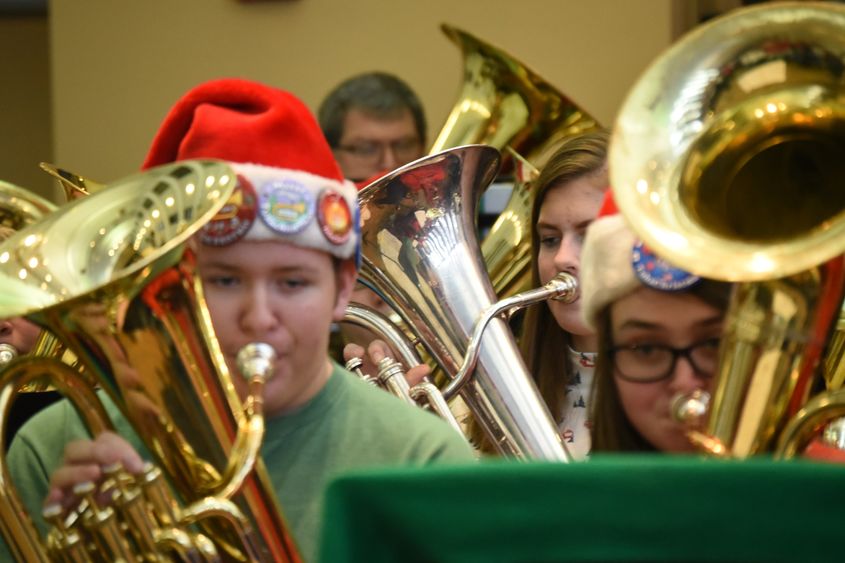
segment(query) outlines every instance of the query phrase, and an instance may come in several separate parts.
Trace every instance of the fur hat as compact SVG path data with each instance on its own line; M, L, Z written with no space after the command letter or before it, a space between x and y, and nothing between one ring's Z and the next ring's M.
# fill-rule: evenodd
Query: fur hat
M596 331L599 313L607 306L642 286L665 291L679 291L692 286L699 281L698 277L671 265L657 256L638 239L618 210L609 188L597 217L588 227L581 253L579 271L581 303L581 314L586 325Z
M154 139L143 166L147 168L184 159L213 158L228 161L238 175L239 182L232 197L219 213L201 230L200 239L204 244L222 246L241 240L279 240L303 247L318 249L343 259L356 256L360 237L356 187L344 178L316 121L304 103L290 93L258 83L239 79L221 79L204 83L187 92L170 110Z

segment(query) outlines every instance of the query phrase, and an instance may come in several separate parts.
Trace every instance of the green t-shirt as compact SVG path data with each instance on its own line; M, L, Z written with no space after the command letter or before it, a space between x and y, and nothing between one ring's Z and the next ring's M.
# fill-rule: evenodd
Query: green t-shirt
M333 372L324 388L311 401L295 412L268 419L262 455L286 520L305 561L315 561L325 487L332 479L348 470L403 465L423 465L431 463L461 463L474 461L474 453L463 438L448 425L424 410L412 407L383 391L373 388L336 364ZM20 430L10 448L8 461L12 479L43 533L45 525L40 519L41 505L48 491L49 476L61 463L64 447L68 441L87 437L88 433L69 402L63 401L46 409L34 417ZM123 417L115 416L116 430L146 455L146 450ZM106 401L107 409L112 415L118 409Z

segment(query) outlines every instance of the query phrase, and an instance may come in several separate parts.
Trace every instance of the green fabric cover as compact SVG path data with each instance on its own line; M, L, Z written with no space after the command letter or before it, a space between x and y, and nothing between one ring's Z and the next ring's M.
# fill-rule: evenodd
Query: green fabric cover
M844 561L845 547L841 540L845 514L845 467L807 462L775 462L767 459L728 462L681 456L598 456L589 462L567 465L546 463L486 462L474 467L382 470L349 474L335 481L328 489L322 541L322 563L362 562L470 562L637 561Z

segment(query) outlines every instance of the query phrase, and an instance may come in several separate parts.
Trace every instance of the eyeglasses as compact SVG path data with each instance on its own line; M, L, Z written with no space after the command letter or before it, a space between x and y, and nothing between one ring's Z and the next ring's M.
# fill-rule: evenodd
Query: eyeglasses
M386 150L389 148L396 158L404 164L421 157L421 143L419 139L415 138L405 138L394 141L386 142L361 142L345 145L339 145L336 149L344 152L353 158L363 162L374 163L380 160Z
M611 347L609 351L610 356L615 366L617 375L623 379L633 382L649 383L668 378L674 371L679 357L685 358L689 363L698 377L711 377L718 367L718 354L720 341L717 337L696 343L684 348L675 348L668 346L656 344L642 344Z

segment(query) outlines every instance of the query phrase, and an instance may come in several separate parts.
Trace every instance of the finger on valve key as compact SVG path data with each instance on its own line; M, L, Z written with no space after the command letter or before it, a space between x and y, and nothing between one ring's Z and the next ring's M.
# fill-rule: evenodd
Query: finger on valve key
M392 351L386 342L379 340L373 340L368 347L368 355L372 363L376 365L385 357L394 357ZM431 370L429 366L425 364L419 364L408 369L404 376L406 380L411 387L421 382L431 374Z
M135 474L142 472L144 464L139 454L125 439L111 432L103 432L93 440L79 440L68 443L65 448L62 465L51 475L49 492L45 502L45 506L61 504L63 508L69 508L77 502L77 496L73 492L77 485L88 482L97 483L104 478L104 468L120 463L127 472Z

